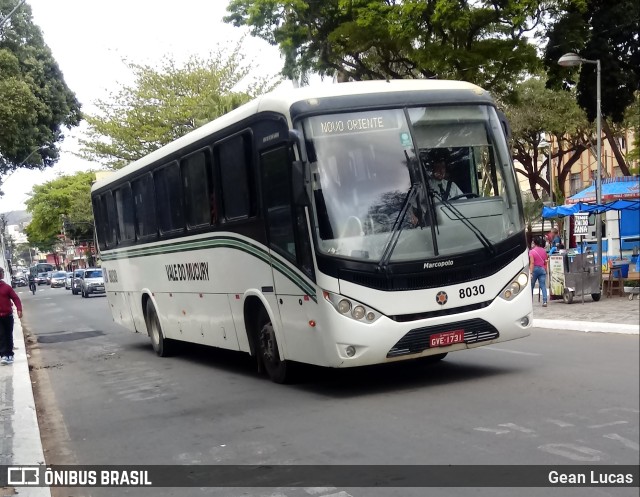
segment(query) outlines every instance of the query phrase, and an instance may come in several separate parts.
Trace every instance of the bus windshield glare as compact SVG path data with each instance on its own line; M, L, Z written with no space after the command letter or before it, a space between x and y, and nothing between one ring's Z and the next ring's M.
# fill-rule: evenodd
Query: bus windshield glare
M465 105L390 109L315 116L305 119L303 126L311 168L316 244L321 253L347 258L388 262L418 260L458 254L483 248L492 250L495 243L522 232L524 225L520 215L518 188L501 125L494 108L482 105Z

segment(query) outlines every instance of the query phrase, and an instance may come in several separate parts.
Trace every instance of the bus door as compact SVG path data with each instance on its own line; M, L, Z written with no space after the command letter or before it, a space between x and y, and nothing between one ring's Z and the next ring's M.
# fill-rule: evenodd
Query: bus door
M313 273L312 258L304 208L293 205L291 183L292 153L287 143L261 153L261 165L267 229L273 274L274 288L280 312L281 321L285 332L288 348L295 346L295 342L302 338L295 332L308 324L310 307L314 305L315 291L308 282Z

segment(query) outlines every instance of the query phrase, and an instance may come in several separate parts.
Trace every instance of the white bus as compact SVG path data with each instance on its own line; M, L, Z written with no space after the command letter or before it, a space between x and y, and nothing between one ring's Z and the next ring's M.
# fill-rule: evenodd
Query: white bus
M135 332L147 333L158 356L167 355L178 340L246 352L255 357L274 382L286 382L296 362L341 368L421 358L440 359L448 353L528 336L533 316L522 205L507 142L508 125L485 90L462 81L404 80L347 83L274 92L261 97L209 123L120 170L92 186L92 201L108 299L115 321ZM463 194L451 196L433 186L433 162L446 158L448 178Z

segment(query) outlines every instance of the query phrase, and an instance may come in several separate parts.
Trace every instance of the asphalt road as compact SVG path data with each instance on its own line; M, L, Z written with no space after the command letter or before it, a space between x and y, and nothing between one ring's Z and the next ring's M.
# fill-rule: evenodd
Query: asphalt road
M496 465L639 464L639 342L637 336L537 329L526 339L449 355L443 362L433 365L413 363L341 371L307 368L296 385L278 385L257 374L253 361L246 355L199 347L185 347L179 356L161 359L154 355L148 337L131 333L112 322L106 297L82 298L67 290L39 287L35 296L20 288L25 311L22 325L31 336L30 361L47 464L194 464L467 465ZM496 496L506 495L617 496L636 495L637 489L621 488L452 488L355 488L306 486L295 488L252 488L56 489L53 496L168 495L200 495L329 496L338 497L427 495Z

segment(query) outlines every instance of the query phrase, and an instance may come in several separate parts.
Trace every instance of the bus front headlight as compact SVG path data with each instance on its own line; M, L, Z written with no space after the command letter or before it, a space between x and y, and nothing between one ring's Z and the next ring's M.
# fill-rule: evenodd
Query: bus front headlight
M527 286L529 279L528 274L524 272L521 272L507 284L507 285L500 293L501 298L508 301L512 300L517 295Z
M332 293L327 291L323 291L323 298L331 304L340 314L353 319L357 321L369 324L375 322L382 315L377 311L350 298L345 297L341 295Z

